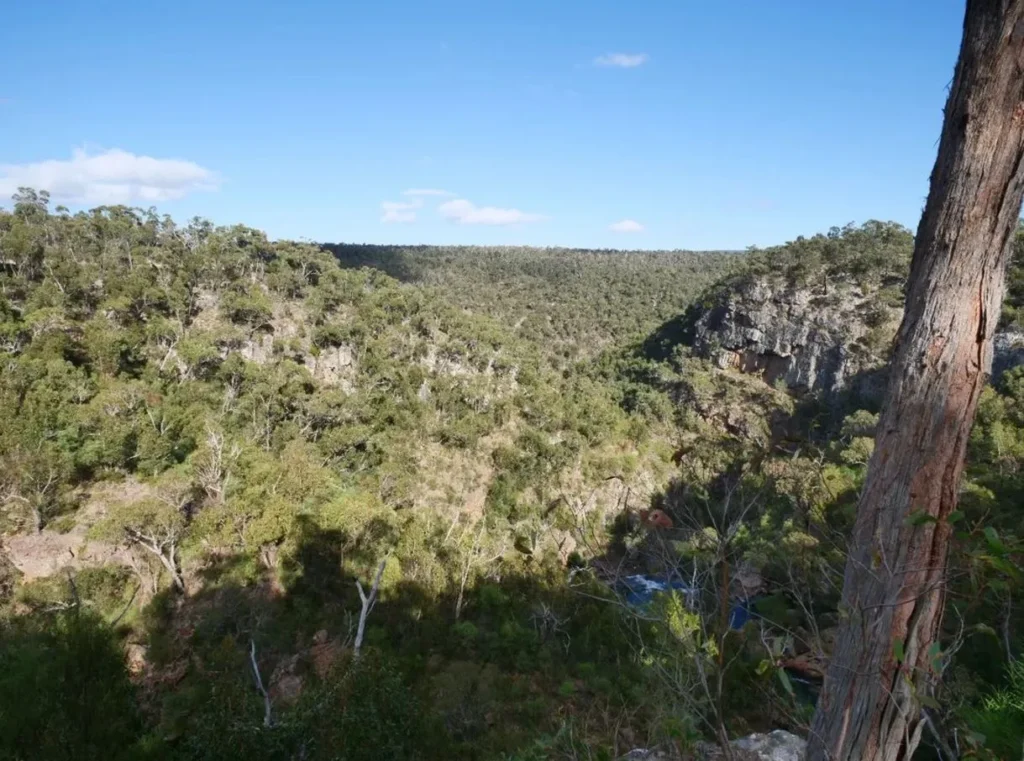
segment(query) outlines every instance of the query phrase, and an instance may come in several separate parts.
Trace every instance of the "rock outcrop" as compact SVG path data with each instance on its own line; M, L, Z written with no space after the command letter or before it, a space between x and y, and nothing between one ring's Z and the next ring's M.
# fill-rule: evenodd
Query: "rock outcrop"
M723 291L711 305L704 307L696 317L692 330L694 351L720 367L758 374L769 384L782 384L793 391L817 391L833 395L867 379L868 373L884 365L901 311L882 304L876 293L864 293L859 286L841 283L826 287L789 287L770 276L747 279L735 288ZM870 393L873 389L866 386L864 391Z
M816 392L828 397L847 391L866 399L878 400L884 391L884 371L903 310L893 298L890 282L888 292L843 282L792 287L776 277L762 276L739 281L736 286L722 289L695 313L689 329L694 352L721 367L761 376L765 382L797 392ZM1024 332L1004 329L994 336L991 376L996 380L1005 372L1024 363Z
M729 742L732 759L739 761L803 761L806 754L806 740L785 730L775 730L767 734L755 733ZM655 748L635 748L620 758L624 761L670 761L677 757L667 750ZM702 761L722 761L726 756L721 747L710 743L698 743L695 756Z
M802 761L806 753L806 740L785 730L775 730L766 734L756 733L730 741L731 756L738 761ZM705 745L698 748L698 757L706 761L720 761L726 757L720 746Z
M766 734L756 733L734 741L731 744L735 750L749 754L760 761L802 761L806 752L806 741L792 733L782 730L776 730Z
M996 332L993 342L993 351L992 376L993 380L998 380L1006 371L1024 364L1024 332L1012 329Z

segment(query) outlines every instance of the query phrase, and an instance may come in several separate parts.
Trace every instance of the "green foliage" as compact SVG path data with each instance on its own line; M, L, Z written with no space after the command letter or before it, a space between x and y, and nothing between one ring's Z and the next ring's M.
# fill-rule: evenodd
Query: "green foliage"
M258 693L242 680L224 680L220 689L202 691L202 702L194 703L192 716L182 725L180 737L170 742L165 754L176 761L216 761L229 758L244 758L256 761L301 757L316 761L359 761L384 758L396 760L437 757L421 745L426 734L418 704L405 687L399 674L371 656L331 676L308 690L298 703L281 711L273 727L261 725L262 701ZM244 658L231 658L226 650L224 667L233 659L243 674Z
M839 288L863 291L864 349L884 353L909 259L910 233L897 225L871 222L750 254L316 245L270 240L257 230L174 220L123 206L52 215L45 194L24 189L0 216L0 486L3 532L47 542L62 531L117 557L131 544L135 568L109 565L24 583L0 553L0 743L4 758L99 758L97 748L162 759L609 757L631 737L688 752L719 718L732 730L807 719L783 664L797 636L808 649L836 619L845 536L871 452L877 415L837 408L827 435L789 390L716 368L687 348L685 311L701 292L710 304L757 278L812 289L824 310ZM978 695L1015 695L1002 673L1006 651L1020 653L1020 534L1015 508L1024 496L1024 373L1016 370L983 394L961 510L949 518L957 537L954 605L977 647L958 650L950 689L980 725L1009 726L1008 701L987 703ZM620 604L606 577L612 570L700 579L696 594L662 594L643 616ZM752 604L765 631L725 631L734 584L721 596L714 584L755 568L769 592ZM344 645L361 605L355 581L367 586L382 559L386 567L357 664ZM146 656L133 689L110 632L93 615L112 623ZM263 726L264 701L253 680L250 643L258 644L257 666L274 694L272 727ZM298 677L302 693L287 700L277 694L283 674ZM673 527L645 525L638 513L649 506L661 510ZM337 662L326 672L316 663L326 638ZM981 625L999 620L1009 635L983 636ZM40 693L38 709L11 696ZM726 694L704 689L709 674Z
M72 611L50 618L23 618L0 627L0 755L13 761L97 761L138 758L137 742L141 736L142 723L137 708L137 696L124 671L122 656L110 631L99 621L87 614Z
M260 328L269 322L272 312L272 305L267 296L257 289L251 289L245 292L226 292L222 298L221 308L228 319L237 324L243 324L255 328Z
M783 246L761 250L752 250L748 265L740 276L741 280L758 275L782 276L792 285L820 284L827 292L830 282L850 280L857 283L862 289L882 287L883 300L891 294L883 288L896 284L901 284L907 274L913 247L913 235L909 230L895 223L872 220L860 226L850 224L843 227L834 227L826 234L819 234L808 238L801 236Z
M998 758L1016 758L1024 749L1024 661L1017 660L1010 663L1007 669L1005 685L994 690L982 698L977 705L966 708L963 718L970 731L983 737L983 748Z
M506 325L515 325L517 335L542 348L549 363L561 368L592 356L607 346L644 336L658 325L682 312L701 290L737 266L743 258L732 252L630 251L488 247L375 246L342 244L329 246L345 267L376 267L403 281L415 283L437 290L461 309L494 317Z
M1024 314L1022 310L1024 306L1024 222L1022 222L1014 239L1009 266L1006 275L1006 290L1000 322L1000 326L1020 330L1024 324Z

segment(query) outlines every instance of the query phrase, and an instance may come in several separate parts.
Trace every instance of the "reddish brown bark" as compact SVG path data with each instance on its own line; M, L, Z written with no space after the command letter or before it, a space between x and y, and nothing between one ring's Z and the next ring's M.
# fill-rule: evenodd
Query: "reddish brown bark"
M944 124L927 202L917 234L903 321L898 335L887 395L860 503L845 574L841 627L809 738L808 761L892 761L908 759L919 742L922 727L920 698L934 687L929 648L939 637L950 529L947 519L956 506L967 440L991 360L991 338L999 316L1006 264L1024 193L1024 0L968 0L960 55L946 107ZM931 516L922 523L916 513Z

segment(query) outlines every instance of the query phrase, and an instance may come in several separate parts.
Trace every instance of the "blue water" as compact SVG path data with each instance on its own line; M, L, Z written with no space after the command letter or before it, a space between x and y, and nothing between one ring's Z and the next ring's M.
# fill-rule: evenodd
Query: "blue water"
M672 590L680 591L689 598L696 592L687 584L680 579L667 579L646 575L638 574L625 577L619 582L626 603L632 607L639 609L646 608L652 601L656 593ZM751 608L751 601L744 600L733 604L730 613L730 628L737 630L741 629L749 620L757 615Z

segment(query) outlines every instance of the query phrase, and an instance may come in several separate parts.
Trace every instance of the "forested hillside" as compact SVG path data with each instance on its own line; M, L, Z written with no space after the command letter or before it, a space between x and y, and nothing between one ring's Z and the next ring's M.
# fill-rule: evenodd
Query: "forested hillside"
M769 342L729 327L749 304L750 284L759 282L757 304L813 302L827 314L833 294L856 288L872 350L883 365L892 339L878 309L897 309L912 234L894 224L870 223L748 254L330 246L269 240L255 229L170 220L152 211L109 206L78 214L50 209L46 195L23 189L0 221L0 757L16 759L613 759L639 747L686 759L724 738L782 727L804 734L836 624L845 546L877 419L870 399L778 382L765 363L722 361L722 336L743 336L742 352L755 353ZM1010 370L985 395L972 443L943 648L934 654L935 670L947 673L941 702L924 706L936 728L929 747L955 742L977 757L1010 757L1022 740L1024 685L1017 665L1024 636L1019 505L1024 457L1024 370ZM1012 328L1021 304L1015 274L1004 321Z
M375 267L402 281L424 286L441 295L447 302L472 312L487 314L515 328L517 334L543 348L552 364L563 366L594 355L607 346L640 337L685 309L702 290L736 267L743 257L735 252L577 250L556 248L462 247L328 245L343 267Z

